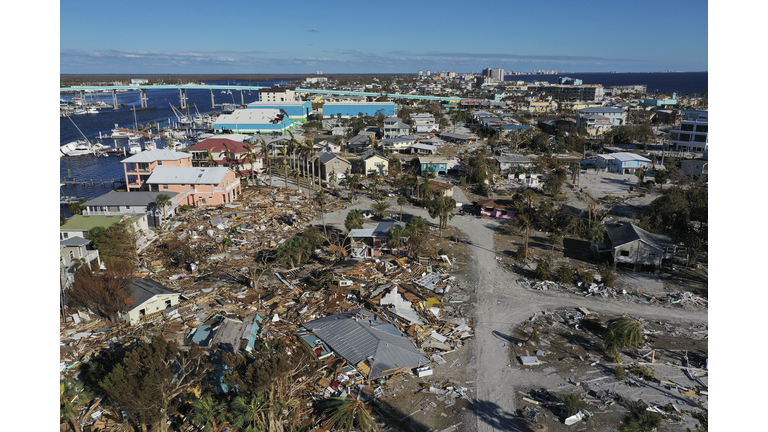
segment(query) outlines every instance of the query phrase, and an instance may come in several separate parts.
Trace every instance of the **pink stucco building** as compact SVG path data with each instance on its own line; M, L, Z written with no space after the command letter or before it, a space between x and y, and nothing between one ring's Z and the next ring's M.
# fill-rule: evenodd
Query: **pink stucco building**
M123 160L124 169L128 191L175 192L174 202L180 205L200 206L207 205L219 205L232 202L241 195L241 188L240 183L236 178L235 172L228 168L220 167L192 167L192 154L163 149L163 150L144 151Z
M219 167L163 167L155 168L151 176L147 179L146 184L152 192L176 192L180 195L178 200L179 205L202 206L211 205L215 206L235 201L241 194L241 186L240 181L236 179L235 172L227 168Z
M192 155L188 153L178 152L165 149L159 149L150 151L143 151L137 154L122 160L126 181L127 191L149 191L146 182L157 167L192 167Z

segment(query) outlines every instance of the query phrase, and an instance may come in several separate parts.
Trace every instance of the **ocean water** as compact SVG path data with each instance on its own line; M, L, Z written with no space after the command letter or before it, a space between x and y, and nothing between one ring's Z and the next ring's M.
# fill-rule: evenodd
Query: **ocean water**
M708 92L708 72L661 73L564 73L552 75L513 75L504 77L506 81L521 80L526 82L545 81L551 84L556 84L559 77L568 77L582 80L583 84L601 84L605 87L627 85L645 85L648 93L671 93L675 92L679 95L684 95L688 93L699 96Z

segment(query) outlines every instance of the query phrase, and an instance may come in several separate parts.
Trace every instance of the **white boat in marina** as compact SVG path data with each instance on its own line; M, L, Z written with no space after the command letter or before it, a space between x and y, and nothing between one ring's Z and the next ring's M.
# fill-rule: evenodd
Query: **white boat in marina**
M167 148L173 151L181 151L185 149L186 149L187 145L180 141L175 139L172 139L169 143Z
M158 147L157 141L154 139L152 139L144 143L144 149L145 151L149 151L156 150Z
M79 145L86 144L88 143L84 140L80 140L72 142L71 142L64 145L60 146L60 156L67 156Z
M118 130L120 129L118 124L115 124L115 128L110 132L112 132L110 137L114 139L129 139L136 135L129 132L122 130Z
M96 152L93 147L90 143L83 143L77 145L73 150L66 154L66 156L75 156L92 155Z
M142 150L142 148L138 138L131 138L133 139L129 139L129 141L128 152L132 155L139 154Z
M83 109L76 109L78 110L74 110L73 114L76 115L84 115L88 113L87 110Z
M99 112L99 110L98 109L94 107L91 107L86 110L87 114L98 114Z

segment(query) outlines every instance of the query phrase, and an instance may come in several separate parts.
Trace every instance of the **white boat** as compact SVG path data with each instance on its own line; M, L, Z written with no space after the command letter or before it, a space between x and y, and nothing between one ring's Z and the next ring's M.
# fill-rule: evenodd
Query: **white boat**
M178 140L174 139L172 139L169 144L168 148L173 151L181 151L185 149L186 148L186 144Z
M98 109L94 107L91 107L86 110L87 114L97 114L99 113Z
M114 139L128 139L135 135L129 132L119 130L119 128L118 124L115 124L115 128L111 131L112 133L110 137Z
M78 145L84 144L88 143L87 142L83 140L79 140L77 141L71 142L64 145L60 146L60 155L62 156L66 156L75 149Z
M88 143L77 144L73 150L66 154L68 156L74 156L91 155L95 153L93 146Z
M110 147L101 143L102 142L96 142L91 145L95 152L102 152L110 149Z
M76 109L78 110L74 110L73 114L76 115L84 115L88 113L85 109Z
M145 151L149 151L156 150L158 147L156 140L152 139L144 143L144 149Z
M139 138L131 138L130 140L129 138L129 143L128 152L132 155L138 154L138 153L142 151L142 148L138 139Z

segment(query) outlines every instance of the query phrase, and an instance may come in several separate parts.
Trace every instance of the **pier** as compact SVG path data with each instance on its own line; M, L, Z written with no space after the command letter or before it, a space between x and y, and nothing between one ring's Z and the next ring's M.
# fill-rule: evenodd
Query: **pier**
M126 186L126 182L125 178L117 178L115 179L96 179L82 180L64 179L60 180L60 185L63 187L76 187L80 186L84 188L86 187L90 187L94 188L98 186L115 188L123 186Z

